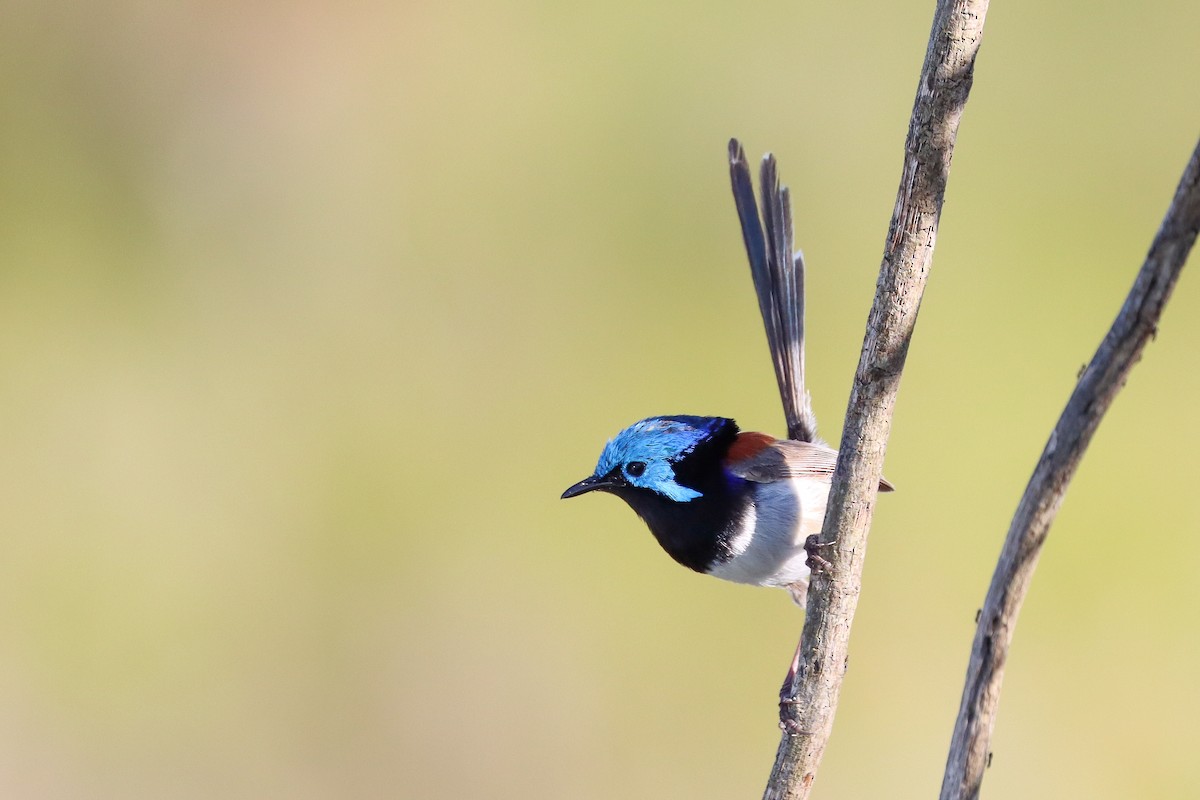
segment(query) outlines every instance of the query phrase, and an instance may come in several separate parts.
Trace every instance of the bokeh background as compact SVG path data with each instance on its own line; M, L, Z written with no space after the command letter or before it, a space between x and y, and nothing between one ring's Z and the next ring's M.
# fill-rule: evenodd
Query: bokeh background
M781 432L781 414L727 184L725 144L731 134L779 156L810 267L810 380L825 436L836 443L899 174L902 144L934 3L562 3L468 0L439 3L57 3L5 0L0 36L0 114L0 796L16 798L756 798L778 743L774 697L803 619L783 593L726 584L678 569L621 503L599 495L562 504L558 493L590 471L607 436L641 416L680 412L733 415L747 428ZM900 489L879 504L836 734L817 782L819 797L933 797L937 790L978 609L1012 511L1053 422L1132 281L1200 129L1200 4L1020 1L994 4L958 145L935 262L900 396L886 472ZM1200 795L1195 719L1200 715L1196 471L1200 285L1186 272L1158 335L1096 437L1053 530L1016 636L985 790L990 797L1174 798Z

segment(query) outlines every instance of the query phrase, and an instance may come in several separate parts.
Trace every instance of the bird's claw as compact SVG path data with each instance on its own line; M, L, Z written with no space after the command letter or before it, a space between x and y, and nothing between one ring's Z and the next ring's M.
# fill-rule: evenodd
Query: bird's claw
M793 736L802 732L800 725L798 707L800 703L796 693L797 689L795 683L797 675L799 656L799 645L792 665L780 689L779 696L779 726L788 736Z
M795 696L781 697L779 704L779 726L787 735L792 736L797 735L803 732L800 726L799 716L797 708L799 701Z
M827 572L831 570L832 565L829 561L818 554L817 550L837 544L837 539L826 542L819 542L819 534L811 534L806 538L804 549L807 555L806 564L812 572Z

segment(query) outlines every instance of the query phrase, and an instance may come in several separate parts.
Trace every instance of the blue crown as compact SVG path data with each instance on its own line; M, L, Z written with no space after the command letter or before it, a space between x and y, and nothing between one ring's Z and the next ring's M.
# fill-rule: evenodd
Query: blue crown
M686 502L701 496L700 492L677 483L672 465L689 455L697 448L732 426L736 432L736 424L727 418L683 415L650 417L634 424L620 432L608 442L600 457L595 474L601 477L631 462L643 462L646 466L642 475L625 474L626 480L633 486L652 490L679 502Z

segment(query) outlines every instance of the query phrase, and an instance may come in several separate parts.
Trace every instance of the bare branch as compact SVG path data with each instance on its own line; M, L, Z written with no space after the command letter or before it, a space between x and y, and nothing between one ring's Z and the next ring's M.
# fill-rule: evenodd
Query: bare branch
M867 539L899 382L931 261L957 129L968 96L988 3L984 0L939 0L907 134L903 171L861 356L853 385L821 541L829 544L820 551L832 563L829 570L813 573L797 674L784 714L784 732L764 797L768 800L807 798L829 737L847 659L850 627L857 604Z
M1017 619L1044 541L1076 468L1102 418L1150 339L1156 335L1157 325L1200 228L1200 147L1198 143L1145 261L1118 316L1076 386L1043 451L1010 526L978 623L940 796L941 800L977 799L987 761L1008 651Z

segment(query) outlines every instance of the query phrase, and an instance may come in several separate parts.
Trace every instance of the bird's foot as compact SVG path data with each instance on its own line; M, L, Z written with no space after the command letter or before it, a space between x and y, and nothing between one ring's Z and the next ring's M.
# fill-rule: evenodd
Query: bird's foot
M804 549L807 555L806 564L812 572L827 572L831 570L832 566L830 562L818 554L818 549L829 547L837 543L837 539L827 542L819 542L819 534L811 534L806 538Z
M798 642L785 679L779 691L779 725L789 735L795 735L800 732L797 706L800 702L797 698L795 682L798 671L801 654L801 646Z
M800 722L798 708L799 700L794 697L781 697L779 704L779 726L787 735L792 736L797 735L803 732Z

